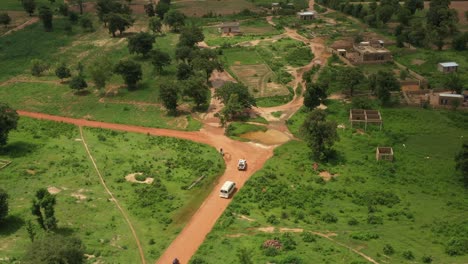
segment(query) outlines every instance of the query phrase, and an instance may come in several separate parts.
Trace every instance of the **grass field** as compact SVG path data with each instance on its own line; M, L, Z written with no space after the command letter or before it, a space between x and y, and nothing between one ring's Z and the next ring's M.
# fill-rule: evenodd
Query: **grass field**
M21 11L24 10L22 6L21 1L15 0L3 0L1 1L0 2L0 10L8 10L10 11L17 10ZM50 6L50 1L48 0L36 0L35 2L37 7L41 6L42 5ZM63 3L63 0L56 0L54 6L57 6L61 3Z
M339 131L340 141L336 143L337 158L329 163L319 163L318 171L313 171L310 149L301 141L292 141L276 149L274 157L267 162L263 169L255 174L238 193L194 257L215 264L221 257L229 263L238 263L239 259L236 255L241 247L251 252L253 263L368 263L365 259L346 247L356 249L380 263L422 263L424 257L430 257L433 263L467 263L468 253L462 246L457 249L466 255L450 256L445 252L467 242L468 238L467 222L468 210L468 197L461 181L455 174L453 157L461 146L462 138L468 137L466 115L460 112L427 110L410 108L381 109L384 122L384 130L370 128L364 135L349 128L347 120L347 106L331 100L328 107L329 118L346 125L347 129ZM374 149L378 146L392 146L395 153L395 162L376 162ZM305 111L300 111L288 122L290 130L296 135L306 115ZM281 250L262 250L262 244L268 239L278 239L283 245ZM327 172L334 176L329 182L319 176L319 172ZM393 249L393 255L382 249L389 244Z
M175 7L188 16L192 16L199 17L210 13L221 16L224 15L229 15L237 13L245 9L252 11L259 11L252 3L244 0L228 1L230 0L203 0L205 1L197 0L193 1L183 1L175 3Z
M72 125L21 118L17 131L10 132L9 144L0 150L0 159L13 161L10 165L0 170L0 185L9 194L10 212L5 225L0 226L0 259L16 260L22 256L26 247L30 244L25 225L28 220L32 220L39 235L40 231L30 212L31 201L36 190L43 187L55 190L57 199L56 214L60 233L77 235L87 247L87 253L96 257L93 261L108 263L137 263L139 258L135 243L128 227L117 209L105 192L81 142L78 128ZM97 129L84 128L84 136L92 154L108 186L128 214L142 243L147 261L154 261L170 243L205 198L224 169L224 165L216 150L207 146L183 140L119 132ZM142 172L155 179L155 183L151 185L127 182L124 177L134 172ZM206 176L200 183L190 190L184 189L202 175Z
M443 82L446 75L437 70L437 64L441 62L455 62L459 64L459 69L458 73L465 84L468 83L468 51L459 51L449 50L439 51L423 49L419 49L415 51L393 47L390 48L396 61L400 62L402 64L427 78L432 88L443 88Z
M114 75L110 80L107 88L114 90L103 97L102 92L97 92L90 83L89 94L80 96L74 95L66 83L60 83L54 72L55 67L61 62L66 62L76 75L76 66L81 62L84 66L84 74L89 83L88 66L93 64L98 55L108 57L113 64L126 57L135 57L128 53L126 38L112 38L95 20L96 32L85 34L78 27L74 27L74 33L70 35L64 32L64 27L67 22L62 19L56 19L54 23L54 31L45 33L39 23L13 34L0 38L0 58L1 62L0 67L0 93L3 101L18 109L43 112L51 114L64 115L80 118L86 117L94 120L187 130L198 130L202 124L186 115L182 115L176 118L167 116L159 101L159 85L164 82L175 79L176 67L174 63L166 68L164 75L156 75L150 62L137 57L134 58L143 66L143 78L137 90L129 92L125 87L123 80L120 76ZM174 49L179 37L173 33L158 37L154 46L167 52L174 58ZM38 78L30 75L30 63L31 59L41 59L50 64L51 69ZM144 21L137 19L134 30L144 27Z

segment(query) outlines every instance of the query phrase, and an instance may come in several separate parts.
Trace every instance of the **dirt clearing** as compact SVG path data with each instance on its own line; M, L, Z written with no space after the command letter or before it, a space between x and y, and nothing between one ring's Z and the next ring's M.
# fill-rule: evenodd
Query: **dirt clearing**
M143 175L143 173L133 173L126 176L125 177L126 180L130 182L139 183L149 184L153 183L154 179L155 178L147 177L146 177L144 181L140 181L136 179L136 176L139 175Z

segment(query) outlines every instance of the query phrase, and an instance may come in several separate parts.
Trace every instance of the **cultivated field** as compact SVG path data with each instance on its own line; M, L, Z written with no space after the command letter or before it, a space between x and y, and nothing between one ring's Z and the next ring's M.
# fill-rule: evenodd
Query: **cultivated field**
M138 249L127 225L119 211L101 184L98 176L85 150L78 128L67 124L33 120L22 117L17 130L11 133L8 146L0 149L0 159L13 161L8 166L0 170L0 185L10 196L10 212L5 224L0 227L0 258L14 260L20 258L30 243L25 225L28 220L32 221L39 236L43 234L30 212L31 201L37 189L44 187L57 196L56 216L58 220L58 233L76 235L85 243L92 262L115 263L135 263L139 261ZM141 242L147 261L153 261L159 257L163 251L175 237L204 199L223 170L224 165L216 150L207 146L183 140L111 131L98 129L83 128L84 138L102 175L110 190L127 213ZM154 180L152 184L130 182L127 175L139 172ZM190 190L185 189L200 176L206 176L201 182Z
M251 2L243 0L229 1L231 0L181 0L179 1L174 1L175 7L188 16L196 17L200 17L207 14L211 13L217 16L220 15L230 15L238 13L243 10L246 9L253 11L259 11Z
M309 148L301 141L292 141L275 150L275 155L260 172L256 173L236 196L194 258L198 258L214 264L221 258L229 259L228 263L237 263L240 248L250 251L254 263L369 263L370 259L380 263L405 263L422 262L423 257L430 257L433 263L467 263L468 256L451 256L447 254L468 238L466 225L468 199L461 180L455 175L453 157L460 147L462 140L468 136L466 114L457 112L402 108L398 109L381 109L384 122L384 130L371 128L366 131L350 129L347 120L349 106L330 100L327 111L331 118L347 127L339 132L341 140L336 144L337 157L329 163L318 163L318 170L314 171ZM392 146L395 153L395 162L376 162L374 149L378 146ZM306 113L300 111L288 122L291 131L297 133ZM261 248L266 240L279 240L283 247L279 250ZM387 250L391 246L393 253Z

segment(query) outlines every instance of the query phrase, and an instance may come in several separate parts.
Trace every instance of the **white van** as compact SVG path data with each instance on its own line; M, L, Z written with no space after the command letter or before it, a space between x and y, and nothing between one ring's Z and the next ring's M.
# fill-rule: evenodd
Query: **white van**
M226 181L221 188L220 193L220 197L225 198L229 198L230 194L235 190L235 186L236 186L234 182L230 181Z

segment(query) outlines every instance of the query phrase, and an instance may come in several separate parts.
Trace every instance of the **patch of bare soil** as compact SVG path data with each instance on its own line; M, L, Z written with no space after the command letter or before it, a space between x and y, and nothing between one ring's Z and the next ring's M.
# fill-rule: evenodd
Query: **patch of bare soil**
M71 196L77 198L79 200L84 200L88 197L82 193L86 192L86 190L84 189L79 189L78 191L71 194Z
M241 237L247 235L245 234L240 233L236 234L230 234L226 235L226 237L235 238Z
M296 233L302 233L304 230L301 228L279 228L279 231L283 233L287 232Z
M365 135L366 134L364 130L360 129L356 129L356 134L363 135Z
M138 181L136 178L137 175L141 175L144 173L133 173L126 176L125 175L125 179L130 182L138 183L142 183L149 184L153 183L154 179L155 178L148 177L143 181Z
M23 29L28 26L33 24L39 21L39 18L37 17L33 17L31 18L22 24L17 26L14 28L6 32L2 35L1 36L9 35L10 34L16 31Z
M275 231L275 227L259 227L261 228L257 228L257 230L262 232L269 233L273 233Z
M337 176L337 174L331 174L331 173L327 171L323 171L319 173L319 176L326 181L328 181Z
M238 218L242 220L247 220L245 221L253 222L257 220L247 217L249 216L243 215L238 215Z
M56 194L62 191L62 190L56 187L52 186L48 187L47 189L50 194Z
M425 60L417 59L413 59L411 62L412 65L421 65L425 63L426 62Z
M262 131L250 132L240 135L240 137L244 138L249 139L255 142L267 145L276 145L284 143L290 140L290 137L286 134L277 130L272 129L268 129L268 130L264 132Z

